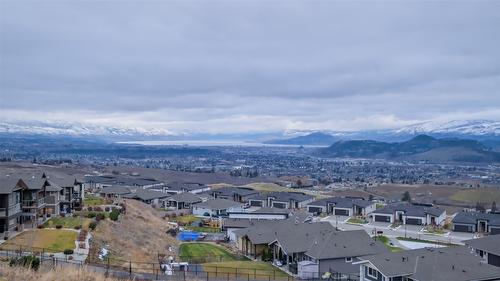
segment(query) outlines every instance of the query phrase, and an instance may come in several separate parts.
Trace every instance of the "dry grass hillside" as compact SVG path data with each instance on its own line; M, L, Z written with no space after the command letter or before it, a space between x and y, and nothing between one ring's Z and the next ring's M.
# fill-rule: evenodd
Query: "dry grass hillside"
M78 280L85 281L117 281L120 279L106 278L103 274L85 270L85 268L81 269L77 269L73 267L62 268L58 267L54 270L47 268L42 268L38 271L34 271L23 267L10 267L5 263L0 263L0 281L25 281L29 280L46 281L74 281Z
M94 237L92 246L93 248L92 252L100 250L102 246L107 245L111 253L110 257L116 259L128 260L145 262L158 262L158 254L163 254L169 256L175 256L178 241L166 232L169 227L164 219L160 218L157 211L150 206L141 202L134 200L126 200L126 214L120 216L119 220L115 222L110 220L101 221L93 233ZM172 252L168 252L169 246L175 246ZM118 265L122 263L112 261L113 263Z

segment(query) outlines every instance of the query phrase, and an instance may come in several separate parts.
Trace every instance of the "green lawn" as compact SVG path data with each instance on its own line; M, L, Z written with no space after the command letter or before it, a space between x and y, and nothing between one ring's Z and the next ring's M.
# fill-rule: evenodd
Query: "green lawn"
M376 236L376 238L375 239L381 242L392 252L400 252L404 250L402 249L394 246L390 244L390 239L388 237L381 235L380 236Z
M178 216L174 219L171 220L177 222L179 223L182 223L186 225L188 225L195 221L200 220L200 219L193 215L184 215L182 216Z
M179 251L179 255L182 260L190 261L197 260L202 262L207 261L220 261L218 262L227 261L233 261L246 259L246 258L232 253L220 246L214 244L206 243L184 243L180 245Z
M62 225L64 229L65 228L73 228L80 225L81 226L85 229L87 229L89 224L91 221L91 219L87 218L78 217L74 217L70 216L72 217L54 217L49 220L43 224L45 226L43 227L54 228L58 225Z
M265 262L245 261L230 261L226 262L221 262L207 263L203 264L204 270L209 273L209 275L232 277L238 276L239 277L249 277L253 279L257 279L268 280L269 278L274 281L274 277L285 277L288 275L286 273L276 268L269 263Z
M37 229L35 230L31 230L25 231L11 239L0 245L0 248L4 250L19 250L20 246L25 249L34 248L33 250L39 250L44 249L48 252L62 252L66 249L75 249L75 242L78 233L76 231L51 229Z
M356 224L367 224L368 222L367 220L359 218L351 218L346 222Z
M84 200L84 206L92 206L101 205L105 203L105 201L103 198L91 195L87 195Z

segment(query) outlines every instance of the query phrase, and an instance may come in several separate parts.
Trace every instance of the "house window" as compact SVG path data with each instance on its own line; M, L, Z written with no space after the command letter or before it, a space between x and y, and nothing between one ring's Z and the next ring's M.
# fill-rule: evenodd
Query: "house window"
M345 260L345 262L350 263L352 262L352 257L346 257Z
M367 271L368 276L376 279L378 278L378 271L370 267L368 267L368 273Z

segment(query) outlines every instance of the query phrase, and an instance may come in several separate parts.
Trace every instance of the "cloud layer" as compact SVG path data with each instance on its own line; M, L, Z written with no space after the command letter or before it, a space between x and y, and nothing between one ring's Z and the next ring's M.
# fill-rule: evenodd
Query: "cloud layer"
M1 1L0 9L0 120L77 121L99 124L160 128L174 132L200 132L219 133L279 131L289 129L318 129L347 130L391 128L426 120L483 119L500 119L500 2L492 1L398 3L394 1L379 2L203 1L131 1L127 2L103 1Z

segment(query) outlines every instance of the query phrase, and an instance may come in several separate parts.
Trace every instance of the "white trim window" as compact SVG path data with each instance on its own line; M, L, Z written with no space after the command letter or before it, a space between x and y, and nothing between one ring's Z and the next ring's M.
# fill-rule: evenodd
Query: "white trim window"
M373 278L378 279L378 275L379 273L378 271L370 267L368 267L367 274L368 276Z

